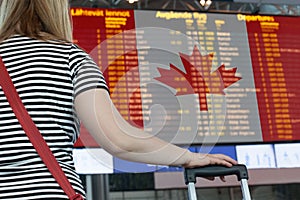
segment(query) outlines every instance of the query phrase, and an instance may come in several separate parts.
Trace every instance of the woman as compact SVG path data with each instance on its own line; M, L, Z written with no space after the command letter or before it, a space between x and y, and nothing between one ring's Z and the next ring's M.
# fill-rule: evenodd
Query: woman
M69 12L68 0L2 0L0 14L0 55L27 110L51 149L76 191L84 196L84 191L79 178L75 171L72 159L72 147L78 137L79 129L79 117L101 147L115 156L127 160L152 164L194 167L215 164L230 166L237 164L236 161L222 154L210 155L197 154L163 141L129 125L121 116L111 101L105 81L98 67L84 51L72 44L72 29ZM6 200L11 199L15 200L22 199L67 199L67 197L48 171L28 139L12 111L1 89L0 90L0 200Z

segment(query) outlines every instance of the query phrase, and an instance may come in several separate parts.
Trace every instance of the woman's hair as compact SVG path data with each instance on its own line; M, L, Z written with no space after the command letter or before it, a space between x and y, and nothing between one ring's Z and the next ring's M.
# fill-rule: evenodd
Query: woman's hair
M56 39L72 42L72 24L69 9L69 4L68 0L0 0L1 4L0 9L0 41L4 40L15 34L25 35L31 37L43 40Z

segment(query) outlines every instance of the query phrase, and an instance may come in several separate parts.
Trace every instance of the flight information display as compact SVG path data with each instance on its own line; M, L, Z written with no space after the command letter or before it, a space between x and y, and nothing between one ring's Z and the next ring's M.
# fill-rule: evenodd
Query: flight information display
M194 144L241 143L292 141L300 140L300 107L298 103L300 95L300 70L299 66L300 60L300 17L204 13L192 12L99 9L71 8L74 27L74 42L87 51L103 72L110 90L112 100L123 117L131 124L165 140L177 144ZM98 146L82 125L81 132L81 139L77 142L77 146Z

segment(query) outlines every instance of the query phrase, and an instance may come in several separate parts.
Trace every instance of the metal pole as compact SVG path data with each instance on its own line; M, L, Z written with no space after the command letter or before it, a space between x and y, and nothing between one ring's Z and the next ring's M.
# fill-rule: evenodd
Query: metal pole
M197 200L196 190L195 187L195 183L191 182L189 182L188 185L188 196L189 198L187 199L192 200Z
M92 192L93 194L92 190L93 192L92 185L92 176L90 175L86 175L86 194L87 200L93 200L93 196Z
M241 179L241 187L243 196L243 200L251 200L251 197L248 184L247 179Z
M103 174L99 175L95 175L94 177L93 184L93 197L95 197L91 200L109 200L109 181L108 174Z

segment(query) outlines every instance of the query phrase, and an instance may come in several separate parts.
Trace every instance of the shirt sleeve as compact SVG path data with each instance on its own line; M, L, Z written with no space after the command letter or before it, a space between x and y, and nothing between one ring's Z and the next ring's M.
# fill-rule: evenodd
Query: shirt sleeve
M93 60L86 52L79 48L75 45L72 45L71 50L69 62L70 62L72 81L73 81L75 97L79 94L83 92L91 89L100 88L107 90L109 93L109 90L103 74L97 65Z

